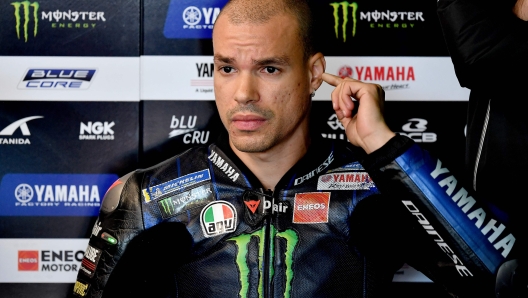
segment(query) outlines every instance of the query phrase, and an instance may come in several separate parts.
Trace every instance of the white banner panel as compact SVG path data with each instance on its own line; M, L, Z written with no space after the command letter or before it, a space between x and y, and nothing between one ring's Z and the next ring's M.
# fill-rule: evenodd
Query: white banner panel
M326 72L344 77L350 77L367 82L377 83L384 87L386 100L409 101L467 101L469 97L469 90L459 86L450 57L332 57L326 57L327 67ZM214 100L213 77L213 56L141 56L141 99L150 100ZM313 100L329 100L333 87L324 82L317 92Z
M213 56L141 56L141 100L214 100L213 85Z
M139 101L140 87L140 57L34 57L25 57L0 56L0 100L36 100L59 101Z
M74 283L76 279L89 239L0 239L0 262L1 266L0 273L0 282L5 283Z
M384 88L386 100L411 101L467 101L469 97L469 90L459 86L450 57L326 57L327 66L326 72L343 77L350 77L358 80L380 84ZM333 87L324 82L317 92L314 99L329 100Z

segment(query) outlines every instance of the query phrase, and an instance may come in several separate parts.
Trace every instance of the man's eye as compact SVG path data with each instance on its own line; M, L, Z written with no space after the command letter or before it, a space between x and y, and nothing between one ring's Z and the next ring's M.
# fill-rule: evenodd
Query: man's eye
M265 71L268 73L272 74L278 72L278 69L274 67L268 66L269 67L265 67Z
M233 69L232 67L225 66L227 67L222 67L222 68L221 70L226 73L231 73Z

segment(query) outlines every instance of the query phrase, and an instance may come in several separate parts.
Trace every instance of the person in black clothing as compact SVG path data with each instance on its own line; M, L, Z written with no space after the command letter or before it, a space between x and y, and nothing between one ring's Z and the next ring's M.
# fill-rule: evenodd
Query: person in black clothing
M521 237L516 240L526 246L527 224L524 205L525 194L519 187L528 181L528 139L528 119L525 114L522 103L528 96L524 87L528 80L528 0L493 1L457 0L439 0L437 10L444 36L460 85L471 90L467 114L465 179L479 197L484 198L504 213L503 218Z
M476 200L437 159L406 137L397 135L388 128L383 117L384 92L381 86L326 74L324 56L313 48L310 39L310 12L306 2L298 0L259 1L233 0L225 6L216 21L213 34L215 98L220 116L227 133L210 146L198 146L150 168L137 170L122 177L107 191L73 290L76 296L87 297L388 297L393 275L405 261L448 290L463 297L494 297L495 276L501 265L519 254L514 235L484 203ZM334 109L345 128L350 143L313 136L310 129L311 95L324 82L336 87L331 95Z

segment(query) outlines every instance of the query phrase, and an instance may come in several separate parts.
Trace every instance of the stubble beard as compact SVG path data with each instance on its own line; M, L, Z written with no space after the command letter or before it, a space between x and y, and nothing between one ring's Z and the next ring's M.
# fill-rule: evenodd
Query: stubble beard
M230 142L238 151L249 153L257 153L264 152L274 147L282 137L282 133L276 129L271 128L266 131L238 132L229 131ZM239 106L234 109L227 112L227 119L231 119L234 114L240 112L251 112L252 114L256 114L263 117L268 121L274 119L275 115L271 110L262 109L252 104L248 104L243 106Z

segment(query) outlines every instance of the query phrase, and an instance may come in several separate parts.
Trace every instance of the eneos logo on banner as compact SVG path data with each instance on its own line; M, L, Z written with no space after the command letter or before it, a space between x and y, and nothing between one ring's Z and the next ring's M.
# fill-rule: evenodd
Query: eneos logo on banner
M39 257L38 259L39 252L37 251L31 251L19 250L18 253L18 271L38 271L39 267Z
M0 283L73 283L81 267L81 263L84 257L88 239L20 239L0 239L0 262L2 265L2 270L0 270Z
M2 179L0 185L0 215L5 216L97 216L105 193L112 183L120 177L114 174L6 174Z
M168 10L163 33L166 38L171 39L181 38L182 39L207 39L212 37L212 29L215 21L224 5L227 3L227 0L203 0L199 1L181 0L171 0Z
M88 89L91 83L92 78L95 75L96 69L29 69L19 84L17 89L40 90L65 90Z

